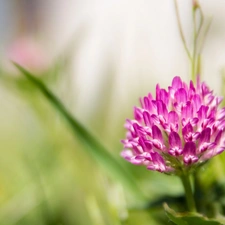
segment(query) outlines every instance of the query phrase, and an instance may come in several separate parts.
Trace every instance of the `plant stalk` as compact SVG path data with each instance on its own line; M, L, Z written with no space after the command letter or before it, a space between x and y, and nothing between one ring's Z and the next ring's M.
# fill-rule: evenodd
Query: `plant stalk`
M188 174L184 174L180 176L185 192L186 199L188 210L191 212L196 212L196 206L193 193L191 186L190 179Z

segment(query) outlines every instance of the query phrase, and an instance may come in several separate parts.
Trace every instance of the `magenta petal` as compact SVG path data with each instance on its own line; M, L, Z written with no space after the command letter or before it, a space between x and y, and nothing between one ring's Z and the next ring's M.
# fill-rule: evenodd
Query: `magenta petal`
M181 155L183 151L181 144L181 140L178 134L179 133L173 132L171 132L169 136L169 140L170 148L168 152L170 154L176 156Z
M150 170L155 170L161 172L165 172L166 170L166 165L164 160L161 155L156 152L152 152L151 154L152 160L152 165L150 165L146 168Z
M141 154L134 157L136 160L142 160L142 162L147 161L145 160L149 161L152 161L152 158L150 153L149 152L145 152Z
M134 137L139 137L143 135L146 135L146 132L142 126L136 123L133 124L134 132Z
M152 143L150 141L146 140L145 141L146 151L151 152L152 148Z
M124 148L132 148L133 147L132 142L126 139L125 140L121 140L122 144L123 142Z
M142 114L141 109L140 109L136 107L134 107L134 116L135 120L139 121L140 122L141 121L143 117Z
M199 152L201 153L206 151L207 150L208 150L213 148L217 145L214 143L205 142L203 143L199 146Z
M203 97L204 97L208 94L210 94L211 96L212 90L211 92L205 83L204 81L201 85L201 89Z
M200 120L208 118L207 117L207 112L209 107L207 106L202 105L197 113L198 113L198 117Z
M150 102L148 97L144 97L144 105L145 109L150 110Z
M190 90L194 93L195 92L195 88L192 80L190 82L189 88L190 86Z
M141 145L141 147L145 150L146 149L145 142L143 141L145 141L144 137L140 137L138 140L139 145Z
M199 119L195 117L196 118L194 118L190 120L190 124L193 126L197 125L197 124L199 120Z
M189 123L183 128L182 132L185 134L189 134L187 133L193 132L193 128L191 124Z
M143 153L143 149L140 145L134 144L133 143L132 148L134 153L138 155L139 154Z
M184 136L185 141L191 141L192 140L193 128L191 124L189 122L182 130L183 138Z
M169 97L168 93L165 89L161 89L160 95L162 96L160 96L162 101L167 105L168 105L169 101Z
M138 165L139 165L143 163L144 159L138 159L135 157L133 157L129 160L127 160L133 164Z
M162 115L166 120L168 116L168 113L166 105L160 100L156 102L157 106L157 109L158 115Z
M169 100L169 96L166 90L164 89L160 89L156 91L156 99L157 101L160 100L166 105L168 105Z
M177 90L175 94L175 98L178 103L186 103L187 101L187 93L185 89L183 88L181 88Z
M156 107L153 103L152 97L149 93L149 95L144 97L142 101L141 99L141 104L143 105L142 108L143 108L150 112L150 113L154 113L156 108Z
M182 118L191 118L189 119L193 118L193 106L189 100L186 105L182 108Z
M159 128L155 125L152 127L152 130L153 138L159 140L161 143L163 139L162 134Z
M202 101L201 100L200 96L197 94L195 94L192 99L193 109L194 107L194 112L197 112L201 106Z
M189 165L194 163L198 161L198 158L196 154L196 146L194 142L187 142L184 147L183 154L183 159L185 164Z
M199 139L201 145L203 143L206 142L208 143L210 140L211 129L209 128L207 128L205 129L201 132Z
M218 155L216 154L220 154L225 150L225 146L222 146L218 148L215 154Z
M140 128L139 130L140 126L136 123L134 123L133 126L135 133L136 136L139 136L140 132Z
M174 111L170 111L172 112L169 112L168 117L168 122L171 123L175 124L179 122L179 118L178 114Z
M173 78L172 82L172 86L174 89L178 89L182 88L182 81L180 77L177 76Z
M149 92L148 97L150 101L150 103L153 99L151 92L150 94Z
M219 122L218 127L219 130L224 130L225 128L225 120L221 120L223 121Z
M159 124L160 122L160 121L157 115L153 114L152 113L151 118L152 124Z
M224 119L225 117L225 108L223 108L219 110L218 113L217 119L220 120Z
M158 83L156 86L156 100L161 100L160 97L160 87Z
M171 148L176 147L182 148L181 147L181 140L179 135L177 135L179 134L175 132L171 132L169 136L169 143Z
M129 161L134 155L133 154L131 150L123 150L120 154L123 158Z
M218 154L222 153L224 151L225 147L225 130L220 130L217 135L215 141L216 146L217 144L216 148L215 155Z
M143 117L145 124L145 125L150 127L151 125L151 117L149 113L150 112L144 111L143 113Z
M140 137L138 141L140 145L143 149L145 151L150 152L152 148L152 146L151 142L147 140L143 137Z
M220 142L222 135L222 130L220 130L217 135L215 139L215 143L218 144Z
M195 132L193 133L192 134L192 141L195 141L199 138L200 134L199 132Z

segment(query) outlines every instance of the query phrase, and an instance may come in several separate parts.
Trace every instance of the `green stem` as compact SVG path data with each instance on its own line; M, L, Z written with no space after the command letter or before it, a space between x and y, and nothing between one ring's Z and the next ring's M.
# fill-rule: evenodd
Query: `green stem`
M192 59L191 54L187 46L184 34L183 32L180 18L179 13L178 7L177 0L174 0L175 7L175 11L177 20L178 27L181 39L185 50L190 61L191 63L192 61Z
M192 63L192 79L194 83L196 80L196 59L197 43L197 35L198 37L196 26L196 10L193 10L193 23L194 29L193 33L194 31L193 38L193 48Z
M189 175L185 174L184 174L180 176L185 192L187 205L189 211L192 212L196 212L196 208L193 194L190 181Z

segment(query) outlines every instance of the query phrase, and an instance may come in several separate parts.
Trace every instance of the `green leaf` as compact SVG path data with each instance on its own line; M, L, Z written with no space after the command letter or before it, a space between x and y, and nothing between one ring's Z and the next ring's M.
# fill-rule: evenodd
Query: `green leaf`
M168 218L174 223L178 225L220 225L225 224L221 221L214 219L209 219L198 213L193 213L189 212L185 213L178 213L173 210L165 203L164 204L164 209Z
M99 141L75 118L70 114L60 100L47 88L43 82L42 82L32 74L18 64L14 63L14 64L29 81L39 90L54 107L57 111L61 113L61 114L71 127L73 132L75 136L79 138L82 143L89 154L103 167L104 171L106 170L114 178L118 179L137 196L141 200L147 199L144 195L131 173L124 168L117 158L113 157Z
M164 209L168 218L173 222L178 225L188 225L188 224L187 222L182 220L182 218L179 218L176 213L175 211L170 208L169 207L165 202L164 204Z

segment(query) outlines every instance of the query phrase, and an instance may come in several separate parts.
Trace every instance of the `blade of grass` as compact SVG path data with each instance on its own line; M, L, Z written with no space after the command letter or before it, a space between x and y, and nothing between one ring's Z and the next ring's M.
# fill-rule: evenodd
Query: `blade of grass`
M70 114L62 103L44 84L28 71L19 65L15 63L13 63L17 68L36 88L40 90L40 91L55 108L67 121L71 127L73 132L75 136L79 138L86 147L85 149L91 154L98 163L103 166L106 171L115 178L120 180L127 188L129 188L132 193L142 200L146 199L146 198L132 175L121 165L118 160L109 153L106 149L87 129L77 120Z

